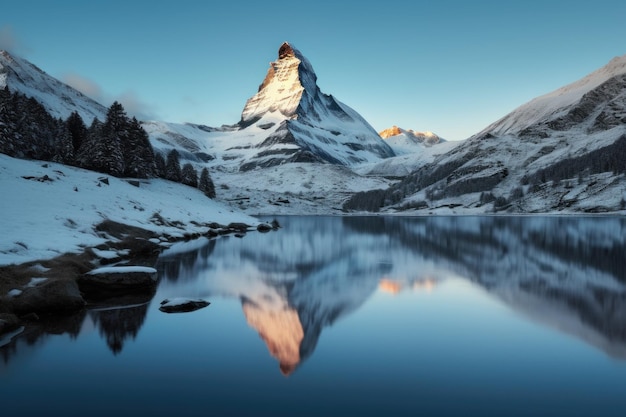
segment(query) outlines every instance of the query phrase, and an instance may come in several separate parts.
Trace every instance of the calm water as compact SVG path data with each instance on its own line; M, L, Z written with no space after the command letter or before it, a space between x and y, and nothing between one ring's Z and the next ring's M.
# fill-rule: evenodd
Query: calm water
M334 415L452 415L501 416L510 415L625 416L626 408L626 220L621 218L449 217L418 218L350 217L280 217L281 231L249 234L243 239L231 237L176 246L159 261L161 284L152 300L126 300L124 308L97 308L65 320L43 323L39 330L17 338L0 349L0 416L81 416ZM175 296L203 297L213 304L193 313L166 314L157 310L162 299Z

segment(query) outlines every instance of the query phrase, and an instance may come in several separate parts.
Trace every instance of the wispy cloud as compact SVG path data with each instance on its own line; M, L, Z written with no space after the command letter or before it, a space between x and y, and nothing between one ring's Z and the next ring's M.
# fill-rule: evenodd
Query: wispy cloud
M27 49L23 42L19 40L11 26L6 25L0 27L0 49L8 51L12 53L19 54L23 54L27 52Z
M142 100L134 91L126 91L120 95L115 99L122 104L129 115L137 117L140 120L148 120L161 119L157 114L155 106Z
M76 73L69 73L62 76L62 81L67 84L103 105L108 106L116 101L122 104L128 115L136 117L140 120L148 120L159 119L155 106L142 100L134 91L128 91L116 96L107 94L99 84L92 80Z
M102 88L94 81L75 73L67 73L61 77L61 81L69 85L84 94L98 102L105 104L105 97Z

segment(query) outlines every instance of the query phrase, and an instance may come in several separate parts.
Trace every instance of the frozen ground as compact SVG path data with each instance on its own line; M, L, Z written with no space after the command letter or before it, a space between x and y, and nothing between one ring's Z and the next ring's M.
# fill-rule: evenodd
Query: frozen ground
M76 253L105 242L108 238L97 233L93 228L105 219L149 230L162 235L182 236L186 233L202 233L208 230L206 223L215 222L226 225L232 222L241 222L253 225L258 224L257 220L217 201L211 200L196 189L160 179L142 180L137 188L124 180L85 170L48 162L20 160L0 154L0 217L2 224L0 243L0 265L17 264L42 259L49 259L68 252Z

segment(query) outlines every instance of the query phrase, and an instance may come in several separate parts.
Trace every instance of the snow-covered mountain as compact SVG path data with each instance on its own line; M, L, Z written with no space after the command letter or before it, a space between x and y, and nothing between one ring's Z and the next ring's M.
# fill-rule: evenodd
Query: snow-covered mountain
M88 126L94 118L104 121L106 113L106 108L100 104L73 88L49 75L31 63L4 50L0 50L0 88L7 86L11 92L19 92L38 101L50 114L56 118L66 119L72 112L77 111Z
M597 212L626 210L626 59L626 55L612 60L604 67L578 81L529 102L411 174L385 192L356 195L345 207L351 209L370 210L388 207L392 210L428 210L462 212L486 212L506 210L516 212Z
M394 125L390 128L383 130L379 134L394 151L398 155L423 151L423 147L429 147L445 141L434 133L429 131L422 132L411 130L405 130Z
M239 125L245 128L251 126L267 129L276 126L275 130L258 146L260 150L247 167L275 165L284 161L297 162L326 162L348 166L367 161L393 156L393 152L378 136L373 128L355 111L330 95L322 94L316 83L317 77L310 62L294 46L283 42L278 53L278 60L271 63L267 74L257 93L245 105Z
M148 123L144 125L156 146L162 148L183 146L193 159L193 154L208 155L221 163L222 168L231 171L239 170L244 171L275 166L288 162L315 162L351 166L365 162L372 162L393 156L393 150L380 138L375 130L355 111L330 95L323 94L316 83L317 77L310 62L292 45L285 43L280 46L277 60L271 63L268 72L257 93L247 101L242 112L241 120L234 125L217 128L195 125L180 125L160 123Z
M590 131L605 130L610 127L625 123L624 97L626 96L626 55L612 59L606 66L595 71L581 79L545 95L536 98L518 108L481 131L477 136L489 134L496 136L513 135L529 136L533 134L550 133L550 130L557 131L563 131L586 120L590 126L580 126Z

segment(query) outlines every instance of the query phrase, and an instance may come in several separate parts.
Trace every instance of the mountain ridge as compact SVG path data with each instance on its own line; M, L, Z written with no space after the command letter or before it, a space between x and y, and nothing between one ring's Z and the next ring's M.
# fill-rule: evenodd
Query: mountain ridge
M0 88L8 86L10 91L17 91L29 97L35 98L55 118L67 119L71 113L77 111L86 124L91 123L95 117L103 122L107 111L104 106L68 85L51 76L37 66L22 58L16 56L4 50L0 50Z
M414 171L401 181L387 189L356 194L344 206L345 210L431 211L457 213L481 213L499 211L522 213L571 212L620 212L626 209L626 73L626 55L611 60L608 64L577 81L524 104L431 162Z

